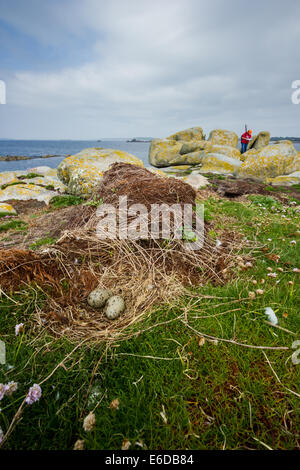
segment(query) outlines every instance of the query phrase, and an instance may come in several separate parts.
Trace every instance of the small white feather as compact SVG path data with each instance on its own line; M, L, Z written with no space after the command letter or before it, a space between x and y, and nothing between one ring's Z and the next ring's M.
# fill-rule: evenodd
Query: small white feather
M266 307L265 310L265 314L267 315L269 322L275 325L278 323L278 319L275 313L272 308L268 307Z

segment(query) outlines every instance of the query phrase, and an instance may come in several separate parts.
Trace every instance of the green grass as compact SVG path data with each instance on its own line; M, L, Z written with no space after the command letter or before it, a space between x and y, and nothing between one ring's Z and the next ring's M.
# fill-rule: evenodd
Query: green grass
M56 239L55 239L51 237L46 237L48 238L40 239L37 240L28 247L32 250L34 250L39 249L41 246L50 245L55 243Z
M14 220L7 222L0 225L0 232L5 232L9 230L11 230L22 231L27 229L27 225L25 222L18 220Z
M14 182L8 183L1 185L1 190L3 190L8 187L11 186L22 184L22 182L21 181L18 181Z
M73 205L77 205L81 204L84 200L83 198L77 196L67 195L64 195L60 196L54 196L51 200L50 202L51 206L58 209L71 206Z
M36 173L29 173L24 175L18 176L18 179L22 180L25 179L32 179L38 177L44 177L44 175Z
M84 439L86 449L120 449L124 439L129 439L136 451L135 441L143 441L149 449L267 449L299 449L299 398L292 392L299 393L300 365L293 365L290 359L293 350L267 350L253 349L221 341L213 342L206 339L203 345L199 344L201 333L249 345L290 348L296 336L267 324L264 309L269 306L274 310L283 329L299 333L299 285L293 267L300 267L300 254L297 245L291 244L292 239L299 243L299 217L295 210L280 208L275 213L269 205L265 210L251 201L246 205L232 201L217 201L211 198L206 201L206 210L220 225L214 228L214 238L222 229L222 216L231 229L240 230L249 241L256 240L265 245L267 251L255 249L253 268L240 272L237 280L222 287L207 286L191 290L194 296L192 305L189 297L183 297L171 308L167 305L159 307L138 326L145 331L129 340L117 342L105 352L104 344L81 345L42 386L42 396L39 402L25 408L22 418L5 445L5 449L72 449L77 439ZM36 305L43 307L44 298L38 289L30 289L10 297L1 296L0 325L1 339L6 342L7 366L0 366L0 382L17 381L20 389L11 397L6 397L1 401L0 425L5 431L30 386L45 379L53 370L76 346L65 338L54 338L45 330L30 328ZM96 428L88 434L82 427L83 418L96 407ZM200 336L176 318L187 309L189 324ZM25 323L25 335L16 337L14 333L15 324ZM264 294L249 300L248 293L262 287ZM120 401L119 410L113 410L108 406L115 397ZM268 277L268 266L278 273L275 279ZM269 253L281 255L278 263L269 259ZM164 409L167 420L165 424L160 414ZM159 323L165 324L150 329Z

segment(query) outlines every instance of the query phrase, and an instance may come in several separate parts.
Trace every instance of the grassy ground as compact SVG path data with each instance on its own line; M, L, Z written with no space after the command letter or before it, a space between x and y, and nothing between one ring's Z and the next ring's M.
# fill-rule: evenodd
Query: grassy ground
M292 342L299 338L300 317L299 311L299 275L292 269L300 267L299 232L299 215L293 206L287 208L261 195L239 202L211 198L206 201L206 218L215 220L216 226L211 236L218 238L226 225L240 230L249 241L249 250L253 241L264 246L254 251L253 267L240 269L236 281L221 287L206 286L191 291L192 296L180 299L174 306L160 306L144 321L142 334L107 348L103 345L72 344L66 339L55 339L43 328L31 328L31 320L36 304L43 305L43 298L34 289L1 299L0 322L1 339L6 343L7 364L0 366L0 382L18 381L18 389L11 397L5 396L1 402L0 424L4 434L32 383L41 383L42 397L36 404L26 405L19 421L4 445L4 449L72 449L78 439L84 440L85 449L120 449L124 440L129 439L132 449L299 449L299 386L300 366L291 362ZM94 411L97 425L90 433L83 430L83 420L90 411ZM278 317L280 329L266 323L265 307L271 307ZM25 332L15 337L15 325L22 322L25 326ZM244 346L282 347L287 349L264 349ZM120 400L118 409L109 406L114 399ZM270 278L268 268L278 275ZM256 293L257 288L264 291L260 294Z

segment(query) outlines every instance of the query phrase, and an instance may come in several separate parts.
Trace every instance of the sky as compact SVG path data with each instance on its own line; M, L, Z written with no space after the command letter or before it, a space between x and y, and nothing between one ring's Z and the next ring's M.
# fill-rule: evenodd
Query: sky
M163 137L190 127L201 126L207 135L214 128L229 129L241 134L246 123L255 133L266 129L274 136L300 136L300 106L292 103L292 82L300 79L299 59L300 53L300 0L150 0L0 0L0 79L6 83L6 104L0 104L0 138L33 139L93 139L142 136Z

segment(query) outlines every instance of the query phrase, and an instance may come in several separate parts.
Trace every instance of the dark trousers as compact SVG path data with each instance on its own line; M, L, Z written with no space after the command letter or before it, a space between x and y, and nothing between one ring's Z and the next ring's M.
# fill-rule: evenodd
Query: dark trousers
M245 153L247 150L248 143L241 143L241 154Z

